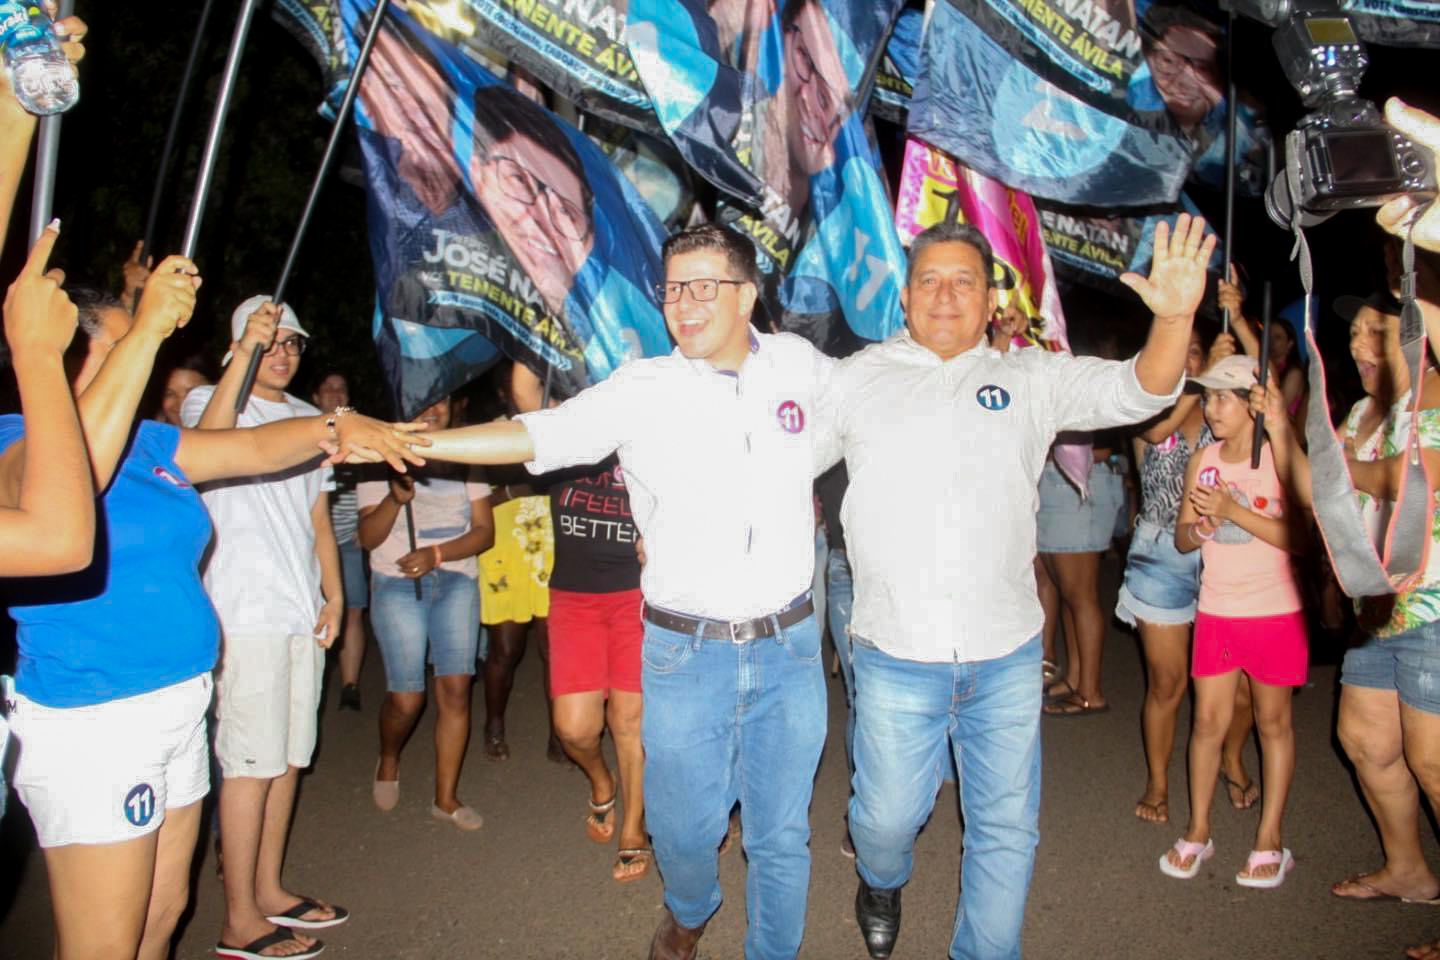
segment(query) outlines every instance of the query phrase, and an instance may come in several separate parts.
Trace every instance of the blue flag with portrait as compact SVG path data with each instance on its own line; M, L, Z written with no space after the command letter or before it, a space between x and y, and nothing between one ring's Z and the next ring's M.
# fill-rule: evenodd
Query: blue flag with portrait
M661 278L659 251L664 229L645 201L587 137L492 75L457 45L444 41L393 6L378 34L357 100L356 117L367 188L369 232L377 286L376 342L401 416L409 416L477 375L501 353L532 368L557 396L569 396L607 376L628 358L668 353L671 344L652 288ZM368 25L370 5L356 0L339 0L341 63L352 63ZM474 336L497 348L487 352Z
M899 14L885 48L885 53L877 69L871 112L881 118L903 124L920 66L920 52L924 18L923 10L915 7L905 7Z
M1357 34L1363 41L1394 46L1427 46L1440 44L1440 4L1433 0L1344 0L1342 9L1351 19Z
M755 241L765 279L759 322L803 335L828 352L844 354L863 342L883 339L901 325L899 298L905 263L874 141L865 119L876 67L901 0L855 3L838 0L631 0L625 37L661 125L690 167L725 194L716 218Z

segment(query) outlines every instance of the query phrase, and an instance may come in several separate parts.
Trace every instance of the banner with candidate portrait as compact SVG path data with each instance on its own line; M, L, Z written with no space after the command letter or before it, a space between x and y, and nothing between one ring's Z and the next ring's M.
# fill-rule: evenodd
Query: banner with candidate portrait
M379 32L359 92L355 113L367 187L369 231L381 314L375 325L381 352L398 343L400 356L444 355L454 360L481 355L474 347L458 353L431 345L407 352L404 340L418 326L476 333L547 381L555 395L566 396L604 378L628 358L669 352L670 343L652 287L662 278L658 251L664 235L659 221L634 189L586 137L479 66L464 50L435 36L404 11L392 8ZM339 0L341 61L352 62L368 24L370 5L359 0ZM445 391L431 395L391 381L401 416L411 416Z
M893 227L891 205L865 115L882 46L901 0L860 3L832 0L631 0L626 38L662 126L688 164L727 196L716 218L755 241L766 282L761 299L771 325L802 334L827 350L842 354L862 342L882 339L899 326L904 257Z
M605 154L618 171L633 185L668 231L673 231L688 222L695 204L695 192L689 169L671 143L663 137L594 117L586 117L584 124L584 132Z

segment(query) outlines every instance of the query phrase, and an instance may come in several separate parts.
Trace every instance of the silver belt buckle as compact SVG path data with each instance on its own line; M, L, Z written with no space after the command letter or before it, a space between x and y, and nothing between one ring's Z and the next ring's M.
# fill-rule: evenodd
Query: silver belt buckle
M732 644L741 644L747 642L747 639L741 637L738 632L738 628L743 626L743 622L733 621L728 621L727 626L730 636L730 640Z

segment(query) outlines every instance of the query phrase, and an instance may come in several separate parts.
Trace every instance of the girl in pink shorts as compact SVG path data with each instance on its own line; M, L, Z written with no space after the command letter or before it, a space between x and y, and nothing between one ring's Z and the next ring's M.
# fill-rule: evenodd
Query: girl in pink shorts
M1253 358L1236 354L1219 362L1194 380L1205 387L1204 414L1217 441L1192 456L1174 536L1181 553L1201 549L1203 564L1191 663L1195 689L1195 712L1189 758L1191 820L1185 834L1158 862L1163 873L1180 878L1192 878L1215 850L1211 837L1210 810L1216 786L1222 742L1231 722L1241 670L1250 677L1254 712L1262 749L1264 797L1254 847L1235 880L1244 887L1277 888L1294 862L1281 842L1281 822L1294 768L1291 689L1306 682L1308 651L1301 601L1289 555L1302 547L1305 527L1297 523L1295 499L1277 472L1270 444L1263 446L1259 468L1250 467L1254 427L1248 396L1255 383Z

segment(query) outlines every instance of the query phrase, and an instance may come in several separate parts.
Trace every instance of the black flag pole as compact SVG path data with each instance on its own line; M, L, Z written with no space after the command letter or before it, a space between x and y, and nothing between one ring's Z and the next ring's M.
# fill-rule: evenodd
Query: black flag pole
M1273 316L1273 284L1267 279L1263 282L1261 305L1262 327L1261 347L1259 361L1258 384L1263 391L1268 383ZM1251 459L1251 469L1259 469L1265 435L1264 420L1264 409L1255 417ZM1273 140L1266 140L1266 183L1272 181L1275 175L1276 158Z
M211 187L225 121L234 90L250 24L259 0L242 0L202 154L199 171L184 234L180 254L187 258L193 258L198 239L199 229Z
M1225 141L1226 167L1224 208L1223 245L1224 276L1229 279L1233 249L1232 245L1236 184L1236 143L1238 128L1238 100L1234 72L1234 52L1236 17L1232 8L1228 18L1226 51L1226 79L1227 113ZM1232 320L1229 309L1222 310L1222 331L1228 333Z
M406 522L409 548L412 553L417 550L417 542L413 512L413 497L414 483L412 479L412 499L404 504L404 510ZM416 601L423 600L421 580L417 577L413 582Z
M281 271L280 277L270 298L276 305L282 304L286 287L294 266L298 251L306 232L348 119L373 47L389 5L389 0L377 0L368 30L357 56L346 90L336 114L332 130ZM251 354L245 377L235 400L235 412L243 410L253 387L261 356L260 351Z
M173 159L174 147L200 53L214 5L214 0L206 0L201 11L183 73L161 153L142 239L139 261L142 266L147 263L152 251L161 202ZM140 291L137 290L130 306L132 313L138 306Z
M62 115L56 114L43 117L40 121L36 147L36 165L32 195L29 245L33 246L52 219L54 193L61 127ZM58 7L56 19L62 19L73 14L75 0L62 0Z

